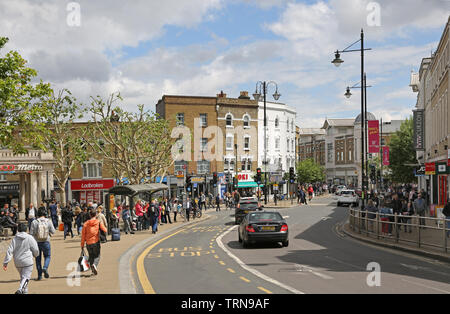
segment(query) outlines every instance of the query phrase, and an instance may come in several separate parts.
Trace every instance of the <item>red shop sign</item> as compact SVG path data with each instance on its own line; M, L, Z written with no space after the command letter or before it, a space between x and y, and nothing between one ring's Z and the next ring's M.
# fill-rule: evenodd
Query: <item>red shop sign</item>
M70 182L71 186L71 190L105 190L114 187L114 180L112 179L108 179L104 180L84 180L72 181Z

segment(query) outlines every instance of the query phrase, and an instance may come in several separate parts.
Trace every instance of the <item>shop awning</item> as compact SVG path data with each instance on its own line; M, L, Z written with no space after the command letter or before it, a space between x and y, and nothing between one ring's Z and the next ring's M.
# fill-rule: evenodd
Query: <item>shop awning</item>
M152 183L150 184L130 185L116 186L110 189L109 188L109 193L116 195L122 195L133 196L139 193L149 193L151 194L160 191L169 189L168 188L168 186L164 184L156 183Z
M252 182L251 181L247 182L238 182L238 188L254 188L252 187L257 188L258 186L259 185L255 182ZM262 187L265 185L261 184L260 183L260 187Z

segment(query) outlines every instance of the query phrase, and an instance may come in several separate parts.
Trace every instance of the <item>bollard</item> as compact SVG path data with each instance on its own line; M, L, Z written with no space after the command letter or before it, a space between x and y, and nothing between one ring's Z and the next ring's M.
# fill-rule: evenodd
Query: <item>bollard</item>
M444 252L447 253L447 227L446 218L444 215L443 220L443 235L444 239L443 243L444 247Z
M379 228L380 220L379 213L377 210L376 215L376 228L377 240L379 240Z
M396 243L400 242L399 241L399 237L398 222L398 215L399 214L395 213L394 218L394 223L395 221L394 225L396 234Z
M365 215L365 221L366 233L368 237L369 235L369 226L368 215L368 211L366 208Z

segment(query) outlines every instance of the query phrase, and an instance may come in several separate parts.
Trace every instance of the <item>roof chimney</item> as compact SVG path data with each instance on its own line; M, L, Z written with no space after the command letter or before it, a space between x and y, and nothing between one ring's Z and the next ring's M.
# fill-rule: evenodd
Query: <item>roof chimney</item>
M220 98L226 98L227 95L224 93L223 93L222 89L220 94L217 94L217 97Z
M250 99L250 97L248 95L248 91L241 91L240 94L241 95L237 98L242 99Z

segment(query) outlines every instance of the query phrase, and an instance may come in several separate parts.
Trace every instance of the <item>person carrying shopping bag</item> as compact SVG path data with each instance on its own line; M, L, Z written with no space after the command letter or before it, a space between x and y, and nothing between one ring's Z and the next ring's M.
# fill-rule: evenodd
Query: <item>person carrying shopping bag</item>
M89 213L90 219L84 223L82 231L81 244L81 249L84 249L85 243L88 252L89 258L89 264L94 275L98 275L98 266L100 259L101 244L100 243L100 230L106 233L107 231L106 227L98 220L96 219L97 213L95 209L91 209Z

